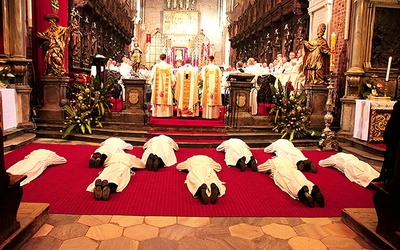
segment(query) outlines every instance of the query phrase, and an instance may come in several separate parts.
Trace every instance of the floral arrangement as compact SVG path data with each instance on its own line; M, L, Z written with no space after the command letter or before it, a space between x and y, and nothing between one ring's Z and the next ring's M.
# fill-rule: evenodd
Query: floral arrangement
M11 68L10 65L2 63L0 63L0 88L5 88L9 86L11 79L15 77L11 72Z
M380 97L384 96L384 84L380 82L376 82L376 81L369 79L367 79L362 82L361 89L362 97L366 100L369 96Z
M110 110L113 90L110 86L112 82L109 80L104 83L101 82L99 75L95 78L82 74L74 74L74 82L69 87L69 102L63 106L67 114L66 121L64 122L65 130L62 138L66 137L74 130L82 132L84 134L87 132L91 134L92 132L92 125L94 122L95 126L102 127L100 120L103 118L106 109Z
M270 113L274 113L273 120L274 127L272 131L283 134L281 138L285 138L289 134L289 140L293 140L295 138L300 138L304 137L308 134L315 135L315 132L307 129L307 128L311 122L310 120L311 112L306 106L306 94L294 90L292 83L288 81L284 89L280 81L278 81L278 88L275 88L274 84L270 84L273 95L274 102L274 106Z

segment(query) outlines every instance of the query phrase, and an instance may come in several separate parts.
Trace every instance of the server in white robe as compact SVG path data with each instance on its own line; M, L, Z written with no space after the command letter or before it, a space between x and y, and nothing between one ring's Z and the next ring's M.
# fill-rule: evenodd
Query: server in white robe
M207 156L203 155L197 155L189 158L185 161L177 165L177 169L180 171L188 171L188 173L185 182L187 186L189 191L195 198L199 198L204 204L208 204L208 198L212 204L216 204L217 198L223 196L226 191L225 183L221 181L215 173L221 171L222 168L220 164L216 162L211 158Z
M86 191L93 192L96 200L108 200L111 193L118 192L122 192L126 187L129 183L131 178L131 169L145 169L145 164L141 160L133 155L123 152L119 152L108 156L104 163L105 168L93 182L87 187Z
M245 170L246 166L250 168L256 172L257 170L257 163L255 159L250 150L250 148L245 142L240 139L234 138L225 141L219 145L216 149L218 151L225 151L225 161L228 166L235 166L240 168L243 173Z
M142 161L146 163L147 170L152 171L150 170L158 171L159 168L164 166L169 167L177 163L175 152L179 150L178 144L171 138L165 135L160 135L152 138L144 144L143 148L145 150L142 156Z
M5 171L13 175L25 175L28 177L21 182L21 186L29 183L41 175L48 166L53 165L57 165L66 163L67 161L65 158L58 155L54 152L46 149L39 149L33 151L22 160L16 163Z
M283 156L277 156L266 161L265 163L258 165L258 172L265 173L269 174L273 179L275 184L283 191L290 195L293 199L297 199L301 201L310 207L314 207L314 201L321 207L325 207L325 201L323 196L318 186L317 186L306 178L301 171L298 170L296 165L287 157Z
M199 104L198 81L198 68L191 66L189 58L185 65L179 68L176 74L176 79L177 81L175 89L175 98L177 101L177 106L178 110L177 112L177 116L186 117L192 117L199 116Z
M379 177L379 172L377 171L367 163L358 159L357 157L351 154L339 152L325 159L319 161L319 165L322 167L331 167L335 168L341 172L351 181L356 183L361 186L366 187L370 184L372 180Z
M290 161L296 165L300 171L307 170L311 170L311 172L316 173L317 169L314 163L306 157L304 155L299 149L294 146L292 142L286 139L278 139L278 140L274 142L268 146L264 149L264 152L268 153L272 153L276 155L277 156L284 156L290 159Z
M122 153L126 150L132 150L133 146L130 144L119 138L113 137L111 137L100 143L100 147L95 150L91 157L89 161L89 168L97 168L103 165L107 157L115 153Z

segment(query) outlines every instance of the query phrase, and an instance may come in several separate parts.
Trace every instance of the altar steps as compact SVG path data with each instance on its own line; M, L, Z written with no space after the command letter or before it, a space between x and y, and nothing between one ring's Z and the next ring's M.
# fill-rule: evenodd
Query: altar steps
M15 149L31 142L36 139L36 134L32 132L26 132L22 129L8 129L4 131L3 138L3 144L4 152L7 152Z
M172 138L182 147L197 148L212 147L216 147L225 140L232 138L238 138L244 140L251 148L262 148L282 137L279 133L274 133L271 126L259 126L240 128L235 128L221 127L217 128L195 127L172 127L160 126L142 127L136 126L129 130L121 129L117 127L108 126L105 128L92 128L92 134L71 133L68 137L68 140L75 140L93 142L99 143L110 137L118 137L130 143L135 146L141 146L150 138L161 134L165 134ZM37 137L48 138L61 139L63 133L61 125L51 124L38 124L38 128L35 132ZM317 147L317 138L311 138L297 139L292 142L297 146L302 147Z

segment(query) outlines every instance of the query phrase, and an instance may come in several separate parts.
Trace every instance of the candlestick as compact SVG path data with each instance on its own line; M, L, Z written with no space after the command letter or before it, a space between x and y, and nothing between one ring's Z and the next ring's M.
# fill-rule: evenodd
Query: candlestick
M386 79L384 80L388 81L389 80L390 68L391 68L392 56L390 56L388 62L388 66L387 68Z

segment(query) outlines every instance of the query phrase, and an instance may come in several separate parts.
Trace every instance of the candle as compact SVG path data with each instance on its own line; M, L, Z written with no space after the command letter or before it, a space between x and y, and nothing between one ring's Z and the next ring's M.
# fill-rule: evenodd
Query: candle
M388 64L386 76L386 81L390 80L389 79L390 69L391 68L392 56L390 56L388 62Z
M336 41L336 35L334 31L331 35L331 50L334 51L335 51Z
M330 65L330 71L333 72L334 70L334 62L335 58L334 58L336 42L336 34L333 32L331 35L331 48Z

